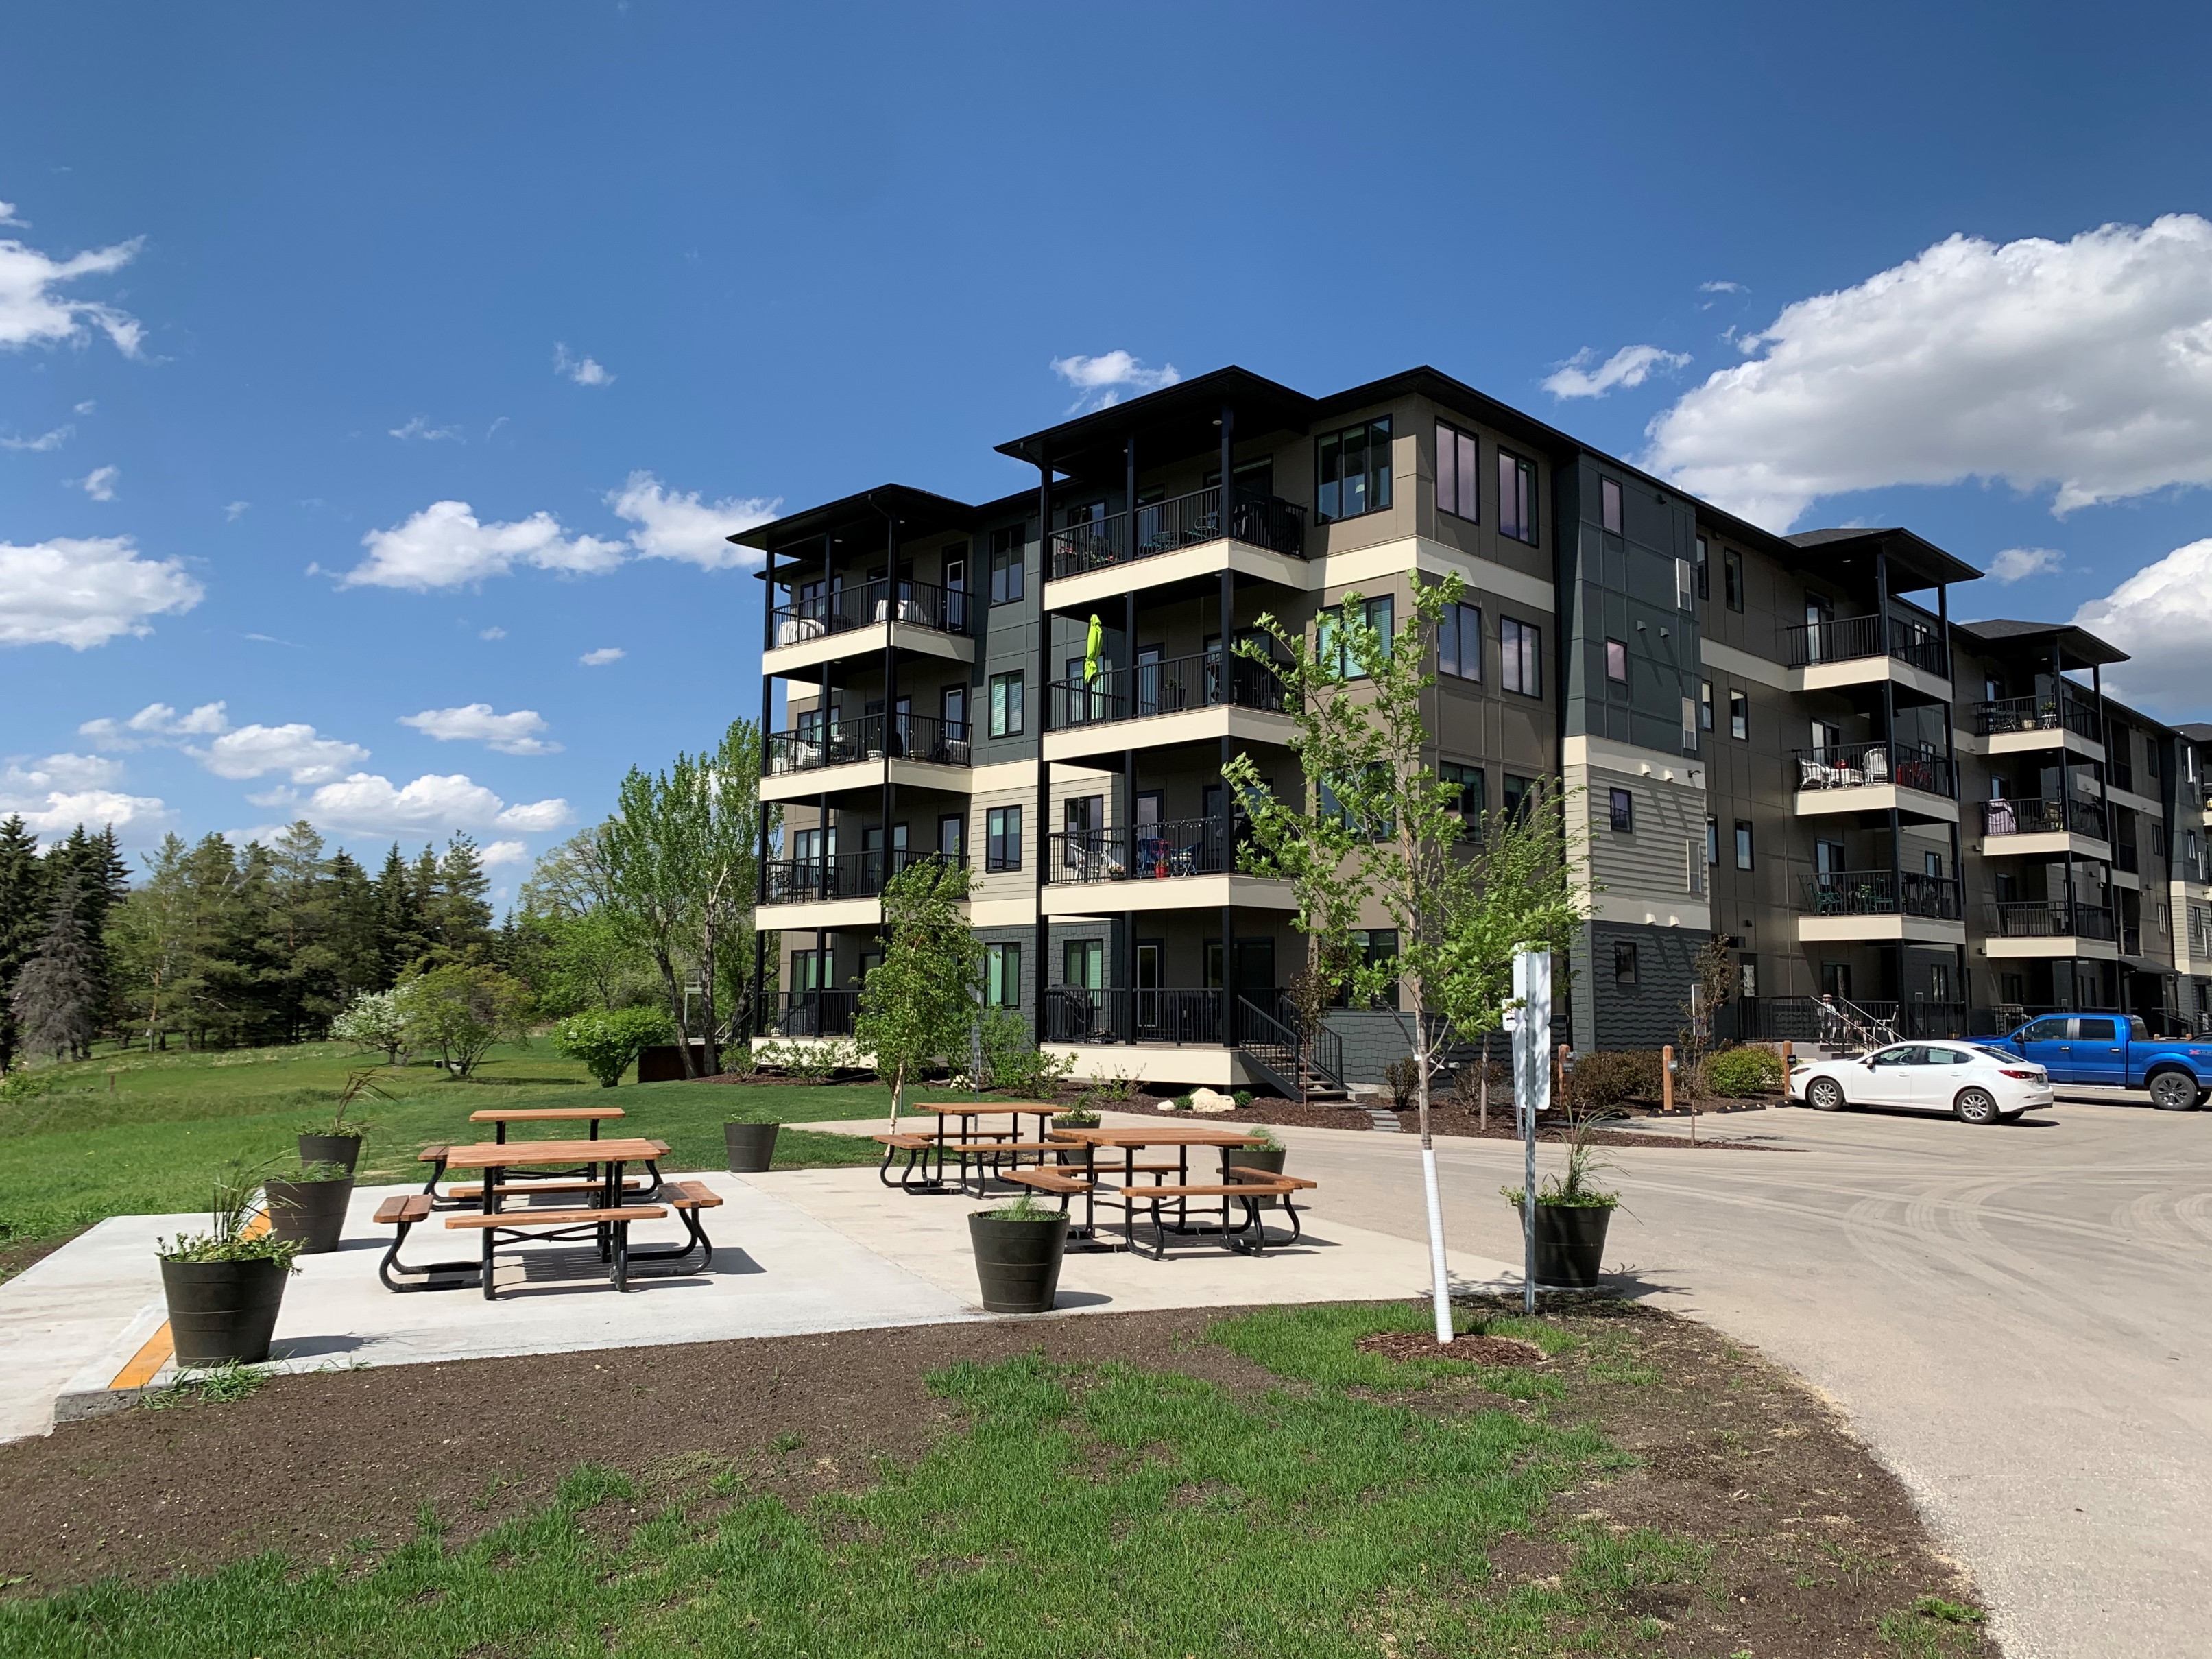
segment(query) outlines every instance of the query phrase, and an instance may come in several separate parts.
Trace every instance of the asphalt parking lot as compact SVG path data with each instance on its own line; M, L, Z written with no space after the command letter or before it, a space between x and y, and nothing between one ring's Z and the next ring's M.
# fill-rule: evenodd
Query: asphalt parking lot
M1921 1498L1941 1536L1975 1574L2014 1659L2212 1652L2212 1109L2170 1115L2120 1091L2063 1091L2059 1104L2011 1125L1973 1128L1946 1117L1782 1109L1704 1119L1700 1133L1750 1139L1773 1152L1609 1148L1608 1181L1624 1194L1606 1255L1617 1289L1705 1319L1755 1343L1824 1389ZM1371 1229L1419 1237L1422 1225L1415 1137L1285 1129L1297 1170L1322 1180L1317 1211ZM1449 1242L1455 1249L1517 1260L1518 1222L1497 1190L1520 1179L1516 1145L1439 1137Z

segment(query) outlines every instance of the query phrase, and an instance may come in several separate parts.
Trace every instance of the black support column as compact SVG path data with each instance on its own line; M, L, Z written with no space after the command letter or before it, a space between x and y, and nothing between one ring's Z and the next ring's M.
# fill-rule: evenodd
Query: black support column
M1955 744L1955 670L1948 607L1948 583L1937 583L1939 625L1945 681L1954 686L1953 698L1942 703L1942 723L1948 794L1954 802L1954 812L1949 833L1950 871L1959 897L1960 918L1962 928L1966 919L1966 891L1962 853L1962 831L1958 815L1961 800ZM1963 938L1954 948L1957 965L1955 988L1962 1015L1960 1036L1966 1035L1972 1001L1966 949Z
M769 773L775 678L764 670L762 678L759 757L757 769L757 837L754 939L753 1006L749 1015L748 1036L764 1035L766 1028L765 932L762 929L760 910L766 903L770 804L760 797L758 781L764 781ZM763 662L773 645L775 589L775 556L773 549L767 553L763 577Z
M1125 908L1120 914L1114 982L1116 988L1131 994L1125 1000L1132 1018L1126 1039L1133 1042L1135 1031L1134 982L1135 910ZM1127 721L1136 715L1138 685L1135 673L1137 612L1135 592L1133 586L1124 593L1121 665L1127 702L1120 715ZM1127 747L1123 753L1119 820L1125 866L1133 876L1135 866L1135 749ZM1133 431L1125 440L1125 553L1131 561L1136 557L1138 465L1136 440Z
M1217 672L1216 691L1224 709L1224 731L1218 744L1218 761L1222 780L1218 795L1218 820L1215 829L1224 868L1225 898L1234 866L1232 791L1225 775L1232 754L1227 730L1230 678L1234 646L1235 573L1230 563L1228 544L1232 522L1234 429L1233 409L1224 403L1219 418L1219 529L1225 545L1218 589L1220 660ZM1224 1042L1234 1047L1237 1035L1237 988L1234 902L1224 902L1220 911L1224 1001Z
M1035 851L1036 859L1034 935L1035 1038L1040 1048L1047 1039L1049 927L1045 902L1050 837L1048 826L1051 799L1050 768L1044 743L1049 713L1050 663L1053 647L1051 613L1045 603L1045 589L1050 575L1049 554L1053 468L1048 453L1039 453L1037 594L1035 612L1037 632L1035 720L1036 769ZM1024 697L1024 719L1026 726L1028 698Z

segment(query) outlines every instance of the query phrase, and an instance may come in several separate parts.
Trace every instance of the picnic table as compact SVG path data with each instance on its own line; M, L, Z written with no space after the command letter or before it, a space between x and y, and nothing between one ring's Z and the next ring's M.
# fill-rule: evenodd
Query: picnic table
M934 1129L886 1133L875 1137L886 1149L878 1175L884 1186L894 1185L889 1172L893 1158L904 1152L908 1160L896 1184L906 1191L941 1191L945 1184L945 1164L949 1154L958 1160L958 1186L967 1188L971 1164L975 1166L979 1196L982 1182L1008 1157L1036 1158L1054 1148L1048 1136L1050 1122L1060 1109L1048 1102L962 1102L914 1103L908 1111L936 1115ZM1037 1119L1035 1140L1022 1140L1022 1118ZM985 1127L985 1119L1010 1119L1007 1128ZM915 1179L918 1169L930 1170L918 1182Z
M1108 1125L1089 1128L1060 1128L1050 1131L1054 1141L1091 1148L1089 1178L1082 1187L1085 1218L1080 1228L1070 1228L1071 1238L1096 1238L1095 1206L1101 1199L1122 1209L1125 1249L1135 1249L1134 1222L1139 1208L1149 1209L1157 1232L1169 1231L1160 1209L1171 1201L1177 1215L1172 1230L1181 1234L1205 1231L1188 1220L1188 1200L1194 1197L1220 1199L1222 1216L1218 1229L1225 1242L1242 1230L1228 1224L1229 1188L1248 1184L1224 1154L1264 1144L1261 1137L1247 1132L1184 1123L1153 1125ZM1193 1182L1188 1161L1193 1148L1218 1149L1224 1153L1220 1180ZM1138 1163L1139 1152L1173 1149L1175 1162ZM1120 1175L1120 1187L1099 1188L1098 1176L1108 1171ZM1099 1153L1121 1152L1121 1170L1111 1171L1111 1159L1101 1160ZM1295 1232L1297 1212L1285 1203ZM1256 1212L1249 1212L1246 1226L1256 1224ZM1148 1188L1139 1177L1152 1177Z
M447 1169L482 1170L480 1214L449 1216L447 1227L479 1231L482 1237L482 1286L487 1300L494 1297L495 1254L501 1244L592 1237L618 1290L626 1289L629 1267L635 1262L677 1262L699 1251L702 1267L712 1255L696 1212L720 1200L697 1183L677 1183L672 1205L685 1219L689 1237L682 1245L632 1251L628 1245L628 1227L635 1221L664 1218L669 1209L654 1201L666 1187L657 1165L668 1149L664 1142L636 1137L508 1142L503 1140L447 1148L444 1162ZM583 1166L587 1178L564 1186L539 1181L516 1182L512 1175L541 1165ZM507 1199L547 1196L573 1188L583 1200L577 1207L506 1209ZM623 1177L625 1164L644 1164L652 1175L649 1186L633 1188Z
M625 1115L623 1107L611 1105L569 1108L490 1108L471 1112L469 1121L493 1123L495 1144L506 1142L508 1124L535 1122L588 1123L587 1138L597 1141L601 1121L623 1118Z

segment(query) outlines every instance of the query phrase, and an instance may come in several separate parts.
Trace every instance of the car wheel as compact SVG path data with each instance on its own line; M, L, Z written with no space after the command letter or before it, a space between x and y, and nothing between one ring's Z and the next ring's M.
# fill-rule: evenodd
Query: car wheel
M2198 1104L2203 1092L2193 1079L2180 1072L2168 1071L2158 1074L2149 1081L2148 1087L2153 1104L2160 1110L2183 1111L2192 1109Z
M1844 1109L1848 1103L1840 1085L1832 1079L1822 1077L1814 1079L1807 1085L1805 1094L1806 1102L1818 1110L1834 1112Z
M1976 1125L1988 1125L1998 1121L2001 1115L1996 1101L1988 1091L1977 1087L1971 1087L1960 1091L1954 1102L1954 1111L1961 1121Z

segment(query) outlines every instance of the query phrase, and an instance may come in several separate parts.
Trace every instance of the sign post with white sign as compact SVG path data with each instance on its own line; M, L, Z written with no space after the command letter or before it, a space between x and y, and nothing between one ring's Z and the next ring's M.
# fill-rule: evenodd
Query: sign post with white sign
M1524 1180L1522 1206L1524 1237L1524 1309L1533 1316L1535 1289L1534 1221L1536 1203L1535 1144L1537 1115L1551 1105L1552 960L1549 950L1524 950L1516 953L1513 966L1514 1006L1507 1014L1511 1035L1516 1103L1524 1145Z

